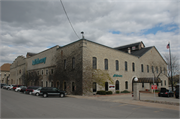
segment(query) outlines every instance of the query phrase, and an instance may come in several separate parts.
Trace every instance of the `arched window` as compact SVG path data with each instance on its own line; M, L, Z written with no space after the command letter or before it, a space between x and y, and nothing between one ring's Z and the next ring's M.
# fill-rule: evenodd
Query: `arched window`
M144 72L143 65L142 63L141 66L141 72Z
M133 61L132 66L132 70L134 73L135 69L135 63Z
M116 71L120 70L119 69L119 61L117 59L115 65L116 63Z
M93 69L97 69L97 58L95 57L93 57Z
M105 70L108 70L108 59L106 59L104 60L105 64Z
M75 89L75 84L76 83L72 82L72 91L76 90Z
M116 84L116 90L119 90L119 81L117 79Z
M75 58L73 56L72 61L72 69L75 69Z
M108 91L108 82L105 82L105 91Z
M127 71L128 70L127 61L125 61L125 71Z
M97 86L96 87L96 82L93 82L93 92L96 92Z
M128 81L126 81L125 84L125 89L128 89Z

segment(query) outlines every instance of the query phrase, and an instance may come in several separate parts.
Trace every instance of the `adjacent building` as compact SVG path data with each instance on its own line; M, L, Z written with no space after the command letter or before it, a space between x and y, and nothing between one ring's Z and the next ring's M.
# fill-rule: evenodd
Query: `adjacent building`
M141 85L140 90L151 90L151 86L153 83L153 78L158 88L163 87L169 88L168 87L167 68L167 64L161 55L155 47L156 46L149 47L145 47L143 41L113 48L84 39L79 40L62 47L58 46L58 45L46 50L39 53L27 53L27 57L20 56L15 59L11 66L10 71L11 75L10 76L11 83L16 84L23 84L23 73L30 73L35 72L40 76L39 80L35 84L34 79L30 80L29 85L39 85L45 87L55 86L62 90L66 90L69 94L81 95L85 94L91 94L95 93L99 90L110 90L114 93L117 91L125 91L123 90L133 91L133 83L140 83ZM137 82L133 81L136 76L139 80ZM58 80L54 80L55 77Z
M0 83L4 83L8 84L9 83L10 71L10 65L12 64L6 63L4 64L0 67Z

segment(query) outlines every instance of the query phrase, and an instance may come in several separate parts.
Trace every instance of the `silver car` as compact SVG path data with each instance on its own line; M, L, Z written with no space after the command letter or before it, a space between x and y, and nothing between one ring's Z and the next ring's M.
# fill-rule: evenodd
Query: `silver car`
M40 92L40 89L41 91L42 87L37 88L39 89L34 89L32 92L33 95L39 96Z

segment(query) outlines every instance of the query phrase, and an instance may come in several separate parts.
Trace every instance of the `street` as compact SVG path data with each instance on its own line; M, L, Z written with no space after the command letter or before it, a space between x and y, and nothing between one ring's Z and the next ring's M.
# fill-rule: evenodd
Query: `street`
M2 89L0 89L1 95L1 118L179 118L179 111L177 110L162 109L142 106L115 102L110 102L95 100L91 100L80 98L67 97L63 98L57 97L50 97L44 98L40 96L39 97L32 95L25 94L18 92L10 91Z

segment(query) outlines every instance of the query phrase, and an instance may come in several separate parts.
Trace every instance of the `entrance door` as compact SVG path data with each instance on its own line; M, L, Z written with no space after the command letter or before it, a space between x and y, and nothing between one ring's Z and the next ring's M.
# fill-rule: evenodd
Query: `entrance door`
M116 84L116 90L119 90L119 81L117 79Z
M93 82L93 92L96 92L97 90L96 86L96 82Z
M108 91L108 82L105 82L105 91Z

